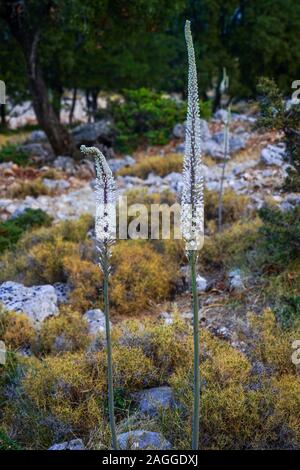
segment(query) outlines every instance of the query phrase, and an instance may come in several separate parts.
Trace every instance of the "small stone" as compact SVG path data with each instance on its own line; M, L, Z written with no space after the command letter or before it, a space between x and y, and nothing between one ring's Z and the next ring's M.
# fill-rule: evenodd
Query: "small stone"
M136 430L117 435L117 439L118 443L121 450L128 449L137 449L142 450L144 449L167 450L172 448L170 442L165 439L160 433L143 430Z
M85 450L85 447L82 440L80 439L74 439L72 440L67 442L57 443L52 445L48 450L58 451L65 450Z
M174 137L180 139L184 139L185 137L185 131L186 127L185 124L181 124L179 123L174 126L172 133Z
M197 290L199 292L203 292L207 289L208 283L206 279L198 274L196 278Z
M40 143L46 141L47 141L47 137L44 131L42 130L36 130L32 132L31 132L30 136L27 142L34 143Z
M164 182L165 182L169 185L172 190L178 193L181 193L183 185L183 180L182 175L181 173L173 172L164 177Z
M59 156L54 160L53 164L54 168L59 169L65 171L70 174L74 173L75 169L75 164L74 159L68 156Z
M58 282L53 284L57 298L58 304L67 303L69 297L70 289L69 285L66 283L60 283Z
M105 320L105 314L99 309L93 309L95 310L90 310L86 312L83 316L83 317L88 323L89 328L89 332L94 335L96 335L100 333L104 333L106 331ZM111 322L110 325L111 327Z
M240 292L246 289L245 288L242 278L241 271L238 269L234 270L233 270L228 274L229 280L229 284L230 290L233 290L239 292Z
M63 179L59 180L60 179L52 179L44 178L43 181L44 186L51 190L65 190L69 188L70 187L70 183L67 181Z
M270 144L261 151L261 162L267 165L269 165L282 166L284 162L284 158L286 149L285 150L285 145L283 144L272 145Z
M174 398L173 393L171 387L165 386L160 386L162 387L157 387L135 393L134 397L138 402L139 409L141 413L146 414L152 417L157 416L161 413L160 412L173 407L174 405Z
M163 320L165 324L165 325L169 325L173 324L173 321L172 314L168 312L161 312L159 315L159 319Z

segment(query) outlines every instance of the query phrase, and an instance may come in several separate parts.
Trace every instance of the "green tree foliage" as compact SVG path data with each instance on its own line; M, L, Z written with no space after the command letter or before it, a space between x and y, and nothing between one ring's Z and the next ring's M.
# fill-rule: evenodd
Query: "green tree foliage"
M26 209L23 213L16 217L0 223L0 253L11 247L17 243L23 233L27 230L33 227L38 227L44 225L49 225L52 219L44 212L40 209Z
M165 144L169 139L173 126L178 122L182 122L185 118L185 105L174 100L164 97L157 93L144 88L136 90L125 90L123 96L124 100L122 103L116 102L111 103L110 111L115 123L117 135L117 144L120 150L125 151L130 151L140 143L145 142L152 144Z
M300 191L300 104L292 104L289 106L285 106L283 94L273 80L266 78L262 78L259 82L258 87L258 91L261 97L260 100L261 115L256 126L267 129L275 129L283 132L286 146L286 161L291 165L287 171L288 175L284 183L283 188L287 191Z

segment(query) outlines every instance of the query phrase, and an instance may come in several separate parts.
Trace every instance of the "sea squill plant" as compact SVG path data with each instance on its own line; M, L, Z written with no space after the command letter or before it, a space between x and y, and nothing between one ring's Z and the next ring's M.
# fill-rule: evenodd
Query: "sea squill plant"
M218 231L220 232L222 228L223 199L223 188L224 184L225 174L226 165L229 153L229 134L231 118L231 108L232 107L228 106L225 120L224 125L224 129L223 152L223 157L222 170L220 184L218 203ZM222 81L220 85L220 92L221 96L228 90L229 86L229 76L227 75L226 68L223 68L223 77Z
M185 37L187 46L188 58L188 102L184 160L183 167L183 187L181 205L181 219L182 235L186 245L186 251L190 266L191 276L193 311L194 355L194 399L193 422L192 450L197 450L199 443L200 391L199 330L199 309L196 279L196 266L198 255L198 251L203 247L204 241L204 209L203 186L203 175L201 155L201 137L197 74L194 49L190 26L190 21L186 21L185 28Z
M104 304L106 333L107 355L108 394L109 416L113 450L118 448L116 435L114 411L113 367L112 360L112 350L110 330L109 309L109 278L111 270L110 260L111 254L111 250L116 238L116 188L114 179L110 168L108 165L104 156L100 150L94 147L87 147L82 144L81 150L85 155L93 157L95 161L96 177L95 193L96 197L95 231L99 256L99 266L103 273L103 282Z

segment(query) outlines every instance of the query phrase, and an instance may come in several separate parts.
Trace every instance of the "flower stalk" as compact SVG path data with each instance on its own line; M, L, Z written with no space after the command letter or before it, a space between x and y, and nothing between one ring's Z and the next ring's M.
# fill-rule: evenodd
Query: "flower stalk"
M226 165L229 153L229 134L231 119L231 108L229 105L227 111L227 116L224 123L224 130L223 153L223 158L221 178L220 185L218 203L218 232L221 232L222 228L223 201L223 189L225 177L225 173ZM221 96L228 90L229 86L229 76L227 75L226 68L223 68L223 77L222 81L220 85L220 90Z
M116 189L114 179L111 171L101 151L94 147L81 146L81 151L87 156L91 156L95 159L96 179L96 205L95 228L97 247L99 254L99 266L103 273L103 284L104 306L106 333L107 366L108 388L108 401L110 425L113 449L118 449L114 411L113 365L112 356L112 348L110 330L109 305L109 278L111 271L110 261L111 253L111 248L115 241L116 235Z
M198 251L203 247L204 241L204 210L203 187L203 174L201 156L201 136L197 74L194 50L190 26L190 22L186 20L185 29L185 37L187 46L188 58L188 102L184 160L183 167L183 186L181 206L181 220L182 234L186 244L186 251L190 266L193 310L194 361L194 388L193 393L194 397L193 420L192 449L197 451L199 444L200 397L200 361L199 356L200 352L199 335L199 308L196 279L196 268L198 255Z

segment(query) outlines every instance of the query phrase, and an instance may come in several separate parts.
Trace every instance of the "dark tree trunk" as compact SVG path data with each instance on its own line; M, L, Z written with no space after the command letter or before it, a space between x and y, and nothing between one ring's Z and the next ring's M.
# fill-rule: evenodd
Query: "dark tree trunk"
M218 83L215 90L215 95L213 105L213 112L216 112L219 107L220 107L221 101L220 83L218 81Z
M18 43L23 53L26 62L29 86L29 89L32 97L33 107L39 124L46 134L55 154L58 155L70 155L76 158L80 158L80 153L77 149L71 136L65 127L61 125L57 116L49 100L48 91L41 69L38 63L37 52L37 48L39 40L39 31L30 24L30 18L24 6L23 2L7 2L5 19L10 28L11 33ZM41 14L45 14L44 10Z
M69 116L69 124L72 125L73 121L74 113L76 104L77 96L77 88L74 88L73 91L72 97L72 101Z
M92 105L90 95L90 91L88 90L86 90L86 105L87 111L88 123L90 123L92 119Z
M96 115L98 107L98 98L99 90L97 89L93 89L91 93L92 98L91 103L92 101L92 110L93 120L95 123L96 119Z
M6 108L5 104L1 104L0 106L1 122L0 126L3 130L4 129L7 127L6 114Z
M52 101L52 105L59 122L60 122L61 106L62 99L63 93L63 88L61 84L57 84L53 89L52 93L53 93Z

